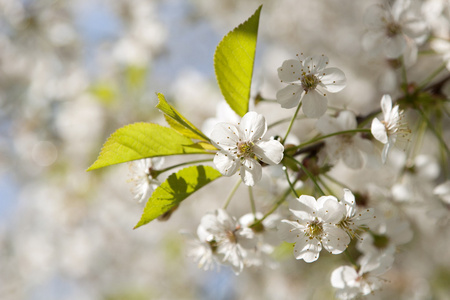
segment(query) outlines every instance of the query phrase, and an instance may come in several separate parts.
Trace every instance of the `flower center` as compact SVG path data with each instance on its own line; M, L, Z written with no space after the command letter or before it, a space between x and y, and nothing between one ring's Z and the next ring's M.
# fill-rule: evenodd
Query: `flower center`
M239 158L242 157L247 157L252 155L252 153L253 143L249 141L250 142L239 142L238 146L237 147L238 151L237 155Z
M381 250L386 248L389 244L389 239L387 236L383 235L378 235L374 234L373 236L374 240L373 243L376 248Z
M315 221L309 222L307 224L307 228L306 232L309 236L310 239L312 239L316 237L320 237L323 233L323 228L322 223L317 220L313 220Z
M301 83L304 90L307 92L310 90L314 90L316 88L320 81L315 75L310 74L306 75L304 72L304 75L301 79Z
M390 23L388 23L386 29L386 33L388 37L393 37L401 33L401 27L398 23L392 22Z

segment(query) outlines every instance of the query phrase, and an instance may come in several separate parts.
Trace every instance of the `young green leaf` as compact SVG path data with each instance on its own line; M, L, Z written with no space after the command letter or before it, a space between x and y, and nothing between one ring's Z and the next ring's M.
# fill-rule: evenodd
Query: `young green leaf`
M184 117L172 106L166 101L164 95L160 93L157 94L159 102L156 107L162 111L165 115L165 119L171 127L180 133L188 137L204 141L209 141L209 138L207 137L198 129Z
M135 229L150 222L179 204L179 203L198 190L207 184L220 177L222 175L217 170L209 166L198 165L189 167L172 174L153 192L145 207L140 220L135 227Z
M248 111L253 70L260 14L262 6L260 6L252 16L246 21L227 34L218 45L214 57L214 66L217 79L220 88L225 99L230 106L238 115L243 116Z
M97 160L89 167L88 171L100 168L107 166L139 159L151 157L184 154L204 154L211 153L199 147L193 147L193 141L174 130L157 124L149 123L136 123L125 126L119 129L110 136L104 145Z

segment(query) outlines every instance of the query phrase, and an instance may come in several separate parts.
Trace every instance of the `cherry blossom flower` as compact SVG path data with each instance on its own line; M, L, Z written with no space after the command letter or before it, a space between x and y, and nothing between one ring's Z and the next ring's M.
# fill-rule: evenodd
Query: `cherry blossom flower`
M364 18L368 31L363 37L363 47L367 50L371 50L374 52L383 51L385 56L390 59L395 59L402 55L411 63L415 62L417 58L417 46L425 42L428 34L428 30L427 23L417 16L410 4L409 0L396 0L392 6L374 5L368 9Z
M361 137L360 135L348 134L343 134L330 137L325 140L325 152L328 158L334 163L341 159L349 167L353 169L358 169L362 167L364 163L362 152L370 153L372 149L372 145L370 141ZM317 129L324 134L330 134L335 132L351 130L357 128L357 124L356 117L353 112L347 111L343 111L335 118L325 115L320 118L316 124Z
M243 181L247 186L252 186L261 179L262 173L262 168L258 160L270 165L275 165L280 163L283 157L284 146L278 141L271 139L263 139L267 129L267 124L263 115L252 112L247 112L237 126L229 123L218 123L211 134L211 139L220 150L216 154L214 158L214 164L221 174L226 176L230 176L234 174L239 170Z
M244 269L244 259L246 256L246 249L252 248L256 245L256 241L249 228L243 229L236 219L232 217L223 209L218 209L213 213L206 214L202 219L197 232L199 236L210 245L211 252L207 249L197 249L197 257L200 257L199 261L210 264L212 261L211 254L218 255L224 263L231 265L235 273L238 274Z
M155 158L148 158L134 161L129 164L130 167L131 177L129 181L133 183L132 192L135 196L134 198L139 202L141 202L148 199L156 188L161 184L156 178L153 171L161 168L164 162L164 158L157 157Z
M340 299L352 299L358 296L367 295L380 288L383 281L379 276L389 270L393 262L393 258L386 256L379 257L376 261L370 261L368 257L362 256L359 261L360 266L358 269L348 266L343 266L339 267L332 272L331 279L331 283L334 288L338 289L335 296Z
M317 56L312 56L304 58L303 54L297 56L297 60L293 59L284 61L282 65L278 70L278 76L282 82L291 83L277 92L276 97L282 108L292 108L297 106L301 100L303 104L302 109L306 116L312 118L318 118L326 112L327 106L326 92L335 93L341 91L346 85L346 78L343 72L337 68L328 68L328 59L325 55Z
M433 193L441 199L444 203L449 204L450 204L450 180L448 180L443 183L439 185L434 188Z
M404 119L404 114L403 110L399 110L399 105L392 106L392 100L390 96L386 94L382 96L381 103L381 107L384 119L385 120L381 121L376 118L373 119L371 127L371 132L376 139L385 145L382 151L382 159L383 165L386 161L387 155L389 150L398 140L405 144L408 140L409 135L411 132L406 123Z
M332 196L322 196L316 200L313 196L303 195L296 200L299 201L293 205L300 210L289 209L296 217L296 221L282 220L282 224L279 228L280 234L283 240L291 243L295 243L294 250L294 256L298 259L302 259L306 262L310 263L317 260L323 247L332 254L337 254L342 253L350 242L350 238L344 230L336 225L341 222L346 214L344 206L339 204L336 198Z
M345 206L346 212L346 216L336 225L348 233L351 238L359 237L358 231L365 230L369 229L375 225L378 221L373 208L369 208L359 209L356 205L355 197L352 192L348 189L344 189L344 194L343 198L340 203Z

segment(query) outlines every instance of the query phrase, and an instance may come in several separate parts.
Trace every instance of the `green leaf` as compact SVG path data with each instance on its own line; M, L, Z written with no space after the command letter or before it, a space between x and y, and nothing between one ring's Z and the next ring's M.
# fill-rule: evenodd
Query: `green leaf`
M250 93L258 30L260 14L262 6L261 5L249 19L227 34L218 45L214 57L214 64L217 80L220 88L225 99L230 106L238 115L242 116L248 112Z
M135 229L150 222L179 204L179 203L204 186L221 176L220 172L212 167L199 165L200 166L192 166L181 170L176 173L171 174L152 194L145 207L140 220L135 227Z
M135 123L126 126L119 129L110 136L104 145L97 160L89 167L88 171L100 168L107 166L139 159L151 157L184 154L203 154L212 153L198 147L192 147L194 141L180 134L174 130L157 124L149 123Z
M209 138L207 137L198 129L184 117L172 106L166 101L164 95L160 93L157 94L159 102L156 107L162 111L165 115L165 119L171 127L180 133L188 137L204 141L209 141Z

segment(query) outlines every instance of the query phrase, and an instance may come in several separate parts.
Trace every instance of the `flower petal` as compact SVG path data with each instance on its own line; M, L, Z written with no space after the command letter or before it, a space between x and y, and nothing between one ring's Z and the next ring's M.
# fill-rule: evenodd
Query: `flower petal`
M222 150L218 152L217 152L215 156L213 161L217 169L222 175L229 176L233 175L238 170L239 166L239 159L231 154Z
M237 128L233 125L228 123L217 123L211 133L211 141L215 143L219 148L229 151L236 148L236 144L239 140L239 132Z
M320 74L322 75L320 79L323 87L324 88L329 92L334 93L338 92L345 88L346 84L346 77L343 71L337 68L331 67L333 68L327 68Z
M265 163L272 165L280 163L283 157L284 147L281 143L276 140L272 140L264 141L260 140L253 147L253 153L260 159Z
M239 127L241 131L244 135L244 141L255 141L264 136L267 129L267 124L263 115L252 111L245 114L242 119L240 123Z
M320 252L322 249L322 245L319 241L315 239L311 239L307 236L301 236L300 234L300 238L297 241L294 247L294 255L296 259L303 259L305 262L310 263L316 261L319 257Z
M392 99L390 95L388 94L384 94L386 95L383 95L380 104L381 102L381 107L385 121L388 121L391 115L392 107Z
M334 270L331 275L331 283L334 288L342 289L350 287L357 286L357 280L359 276L355 269L349 266L341 266Z
M385 43L384 52L387 58L391 58L392 59L397 58L402 54L405 49L406 45L406 41L404 36L402 34L398 34L390 38L388 38Z
M292 108L297 106L298 105L303 94L303 90L301 86L297 84L290 84L277 92L276 97L277 101L281 106L283 108Z
M310 118L318 118L325 114L325 113L327 109L327 101L326 97L320 94L316 91L315 90L311 90L304 96L302 109L306 116Z
M240 169L240 174L243 181L247 186L253 186L258 182L261 180L262 174L262 168L260 164L255 160L251 158L246 158L243 162Z
M315 56L308 57L305 59L304 66L308 69L304 71L312 74L316 74L317 72L321 72L327 65L329 61L327 56L322 55L313 55Z
M385 144L388 142L388 138L386 130L385 125L382 123L376 118L374 118L371 125L371 132L372 134L375 138L376 139L384 144Z
M277 69L278 73L278 76L282 82L286 82L290 83L291 82L298 81L300 76L301 76L301 70L303 67L301 63L297 60L292 59L284 61L281 67Z
M326 237L322 239L323 246L325 249L333 254L337 254L341 253L346 250L347 247L350 242L350 238L345 231L332 225L324 226L324 231L326 231Z
M387 12L385 7L382 6L377 4L378 5L373 5L368 8L364 16L364 22L369 29L376 30L381 30L385 27L385 23L389 16L388 12Z
M361 152L353 145L352 145L345 148L342 153L342 158L345 164L350 168L355 169L359 169L363 166L364 162Z
M341 111L338 116L337 119L339 124L341 125L339 129L340 130L342 131L355 129L357 128L357 124L356 117L354 113L350 111Z

